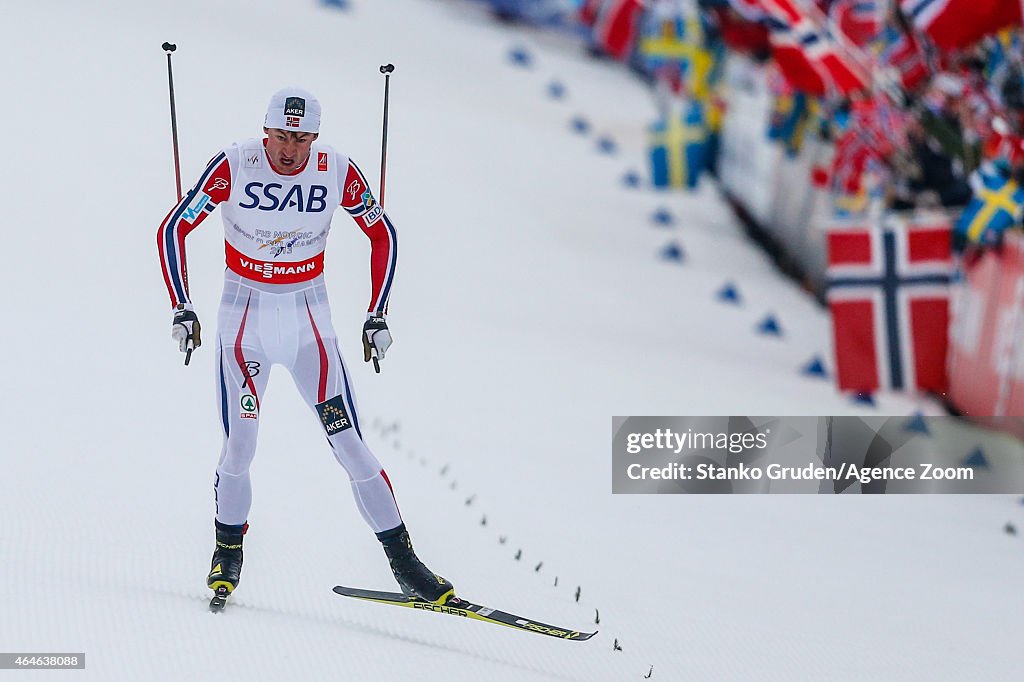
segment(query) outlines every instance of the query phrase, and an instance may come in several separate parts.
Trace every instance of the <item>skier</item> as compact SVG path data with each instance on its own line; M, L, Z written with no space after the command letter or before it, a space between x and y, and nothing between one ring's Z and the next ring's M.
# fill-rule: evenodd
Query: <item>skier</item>
M222 601L238 586L242 563L242 547L251 501L249 469L255 453L261 405L273 363L287 367L303 397L317 413L336 459L347 472L359 511L382 544L398 584L404 593L439 605L454 597L453 584L427 569L416 556L385 471L363 440L352 387L334 333L323 273L324 251L335 207L342 206L370 239L372 293L362 337L365 362L383 360L392 340L385 318L395 268L397 239L392 221L376 202L365 177L350 158L317 141L321 115L320 102L307 91L290 86L271 96L263 128L266 138L240 141L216 153L194 186L164 218L157 235L162 270L173 308L172 335L187 358L201 345L201 327L189 295L184 240L217 206L222 206L227 264L216 339L218 404L225 436L215 478L216 545L206 583Z

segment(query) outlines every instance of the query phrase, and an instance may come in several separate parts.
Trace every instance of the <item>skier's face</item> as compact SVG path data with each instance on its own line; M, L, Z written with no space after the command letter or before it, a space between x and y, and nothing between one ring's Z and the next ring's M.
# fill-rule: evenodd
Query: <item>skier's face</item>
M276 169L286 174L292 173L304 165L310 154L311 145L317 138L318 134L263 128L268 135L266 149L271 161Z

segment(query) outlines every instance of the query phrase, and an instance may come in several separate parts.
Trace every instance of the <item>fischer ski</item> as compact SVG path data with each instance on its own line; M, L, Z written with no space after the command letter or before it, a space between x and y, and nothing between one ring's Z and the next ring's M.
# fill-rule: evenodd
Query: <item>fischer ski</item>
M453 597L443 605L436 604L400 593L361 589L342 586L334 586L333 591L340 595L367 601L411 608L423 611L459 616L525 631L573 641L586 641L598 632L582 632L554 626L531 620L512 614L473 603L457 597Z

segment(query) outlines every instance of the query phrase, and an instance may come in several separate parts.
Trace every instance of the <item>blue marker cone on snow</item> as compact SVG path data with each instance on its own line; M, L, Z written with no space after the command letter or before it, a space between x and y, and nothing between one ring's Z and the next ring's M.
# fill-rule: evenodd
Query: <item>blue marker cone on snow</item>
M322 0L321 3L322 5L338 9L348 9L349 3L345 0Z
M663 248L660 253L660 257L664 260L672 262L683 262L685 255L681 247L677 243L673 242Z
M658 209L652 214L651 219L654 224L660 226L670 226L674 224L675 220L671 212L663 207Z
M717 292L716 297L721 301L734 304L741 304L741 297L737 288L733 283L728 282Z
M560 100L564 98L566 93L566 88L560 81L552 81L548 86L547 90L548 94L551 98Z
M978 447L968 456L963 460L962 465L977 469L982 468L988 469L989 465L988 461L980 447Z
M625 186L633 188L639 187L641 180L639 175L636 171L630 170L623 175L622 181Z
M570 125L573 131L579 134L587 134L590 129L590 125L588 121L581 116L576 116L571 120Z
M616 153L617 149L617 143L610 137L606 136L600 138L597 142L598 150L602 153L611 155Z
M768 314L757 327L758 333L782 337L782 332L781 327L776 319L773 315Z
M824 363L820 357L821 356L814 356L801 370L801 374L807 376L823 378L827 378L828 376Z
M930 431L924 418L922 412L916 412L904 425L904 430L931 436Z
M516 46L509 50L508 57L511 63L518 66L527 67L532 64L532 57L528 51L523 46Z
M857 393L852 397L853 402L858 404L863 405L874 407L876 404L872 394L868 393Z

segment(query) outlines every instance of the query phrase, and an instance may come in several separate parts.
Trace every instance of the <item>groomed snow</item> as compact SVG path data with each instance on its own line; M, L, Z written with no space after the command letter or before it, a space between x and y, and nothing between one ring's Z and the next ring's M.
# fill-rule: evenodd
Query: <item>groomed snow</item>
M654 116L650 94L622 70L587 59L575 45L494 24L473 4L432 0L361 0L343 14L310 1L52 2L12 4L0 26L4 81L4 328L0 518L0 652L86 652L86 670L32 674L34 680L633 680L652 672L654 680L1009 680L1020 675L1021 544L1000 529L1023 509L1010 497L611 496L611 415L680 414L855 414L865 410L797 369L814 355L830 356L827 315L748 243L710 184L694 195L668 196L620 186L625 170L642 169L643 127ZM382 63L394 62L386 203L402 244L389 319L397 342L377 375L360 361L359 334L368 293L367 241L342 212L337 216L326 265L336 327L353 376L368 440L386 466L420 555L470 598L549 622L590 629L599 608L601 633L588 643L563 642L466 621L345 600L329 591L334 584L393 589L385 558L359 516L314 418L280 369L264 401L243 582L225 614L209 615L204 579L212 546L212 477L220 446L211 348L200 348L187 369L168 335L170 317L155 246L155 228L174 200L164 53L165 39L179 45L174 57L183 175L187 184L221 146L259 133L266 98L290 82L317 92L325 110L322 137L356 159L370 178L378 177ZM223 259L218 215L188 239L191 290L211 347ZM934 405L882 395L877 414L937 413ZM713 295L728 280L740 286L743 307L723 306ZM659 263L656 253L672 239L684 245L685 264ZM762 337L753 329L768 312L778 315L784 338ZM674 230L653 228L648 216L663 205L678 217ZM531 50L532 69L510 67L506 52L516 44ZM583 138L568 129L572 116L587 116L595 130ZM618 155L597 154L598 134L615 136ZM562 102L544 94L556 77L568 87ZM986 435L959 428L965 449Z

